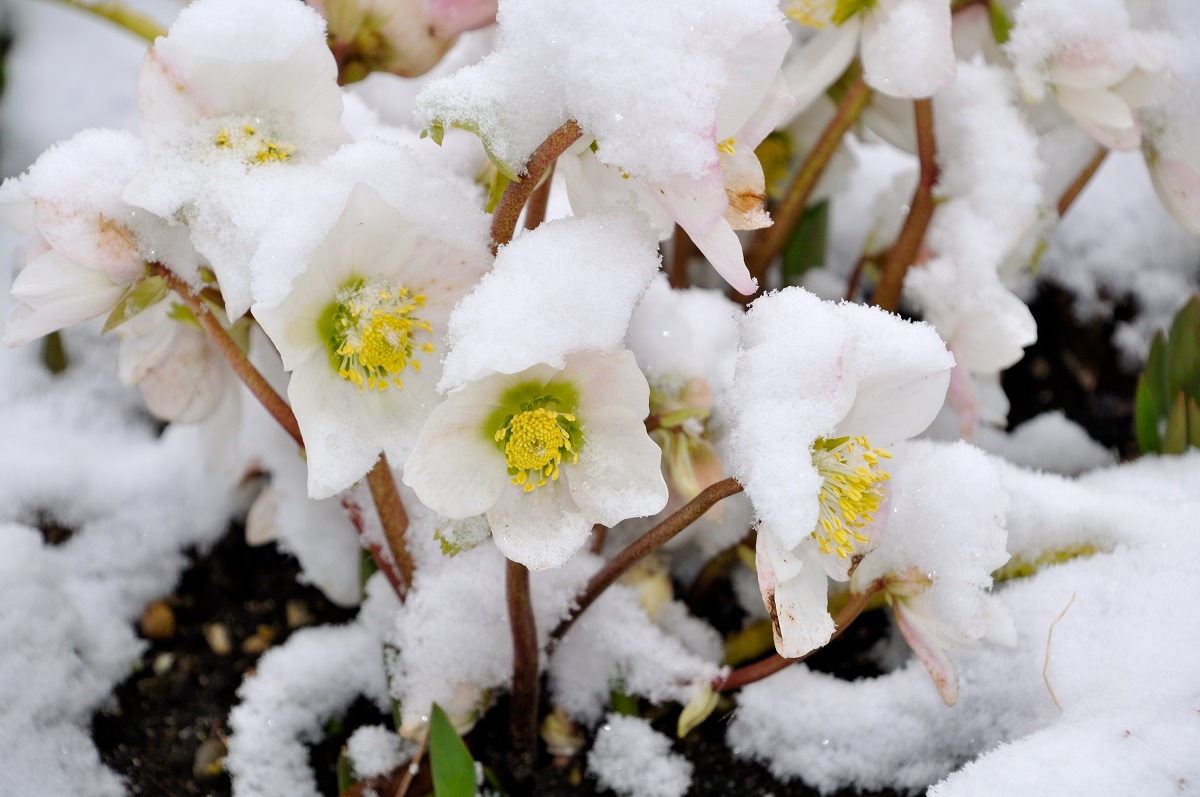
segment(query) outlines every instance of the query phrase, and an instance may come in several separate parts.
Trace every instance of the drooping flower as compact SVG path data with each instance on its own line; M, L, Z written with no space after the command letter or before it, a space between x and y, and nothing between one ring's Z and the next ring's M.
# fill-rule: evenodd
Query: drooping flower
M340 82L344 85L361 80L374 71L384 71L404 77L416 77L424 74L437 64L454 42L453 35L460 31L443 32L433 14L437 6L421 0L313 0L309 3L327 19L329 34L329 45L338 63ZM493 1L491 14L494 21L495 5Z
M404 480L430 508L450 518L464 518L486 513L496 545L507 557L537 571L559 567L583 545L595 523L611 526L627 518L653 514L664 507L668 493L659 468L660 451L645 432L649 389L630 352L585 351L566 355L563 369L540 364L516 374L495 374L466 384L433 410L405 467Z
M950 0L787 0L783 10L794 20L817 31L783 68L799 108L805 108L841 76L856 57L861 57L864 80L872 89L895 97L916 98L929 97L954 80L956 63L952 39Z
M291 376L287 393L300 426L308 458L310 498L325 498L351 485L373 466L381 451L398 464L406 458L422 422L436 404L435 386L439 375L437 351L450 310L487 270L487 257L423 235L421 230L364 183L355 186L344 211L293 286L292 292L275 308L255 308L255 316L277 347Z
M735 474L754 504L758 530L756 563L764 601L773 621L777 648L783 656L797 657L827 642L834 630L827 606L827 578L846 580L862 554L878 542L886 493L888 450L892 444L921 432L932 420L943 403L953 359L934 330L926 325L907 322L875 308L825 302L800 289L788 289L756 301L742 323L740 355L728 404L732 417L731 452Z
M322 17L302 4L283 0L244 3L239 0L199 0L182 11L166 37L160 37L145 55L139 81L139 107L142 134L148 150L147 163L125 190L125 200L164 217L175 217L188 224L194 244L212 263L230 316L239 318L252 303L249 264L262 231L279 222L287 203L303 201L307 188L295 168L315 165L349 139L340 125L342 102L335 61L327 45Z

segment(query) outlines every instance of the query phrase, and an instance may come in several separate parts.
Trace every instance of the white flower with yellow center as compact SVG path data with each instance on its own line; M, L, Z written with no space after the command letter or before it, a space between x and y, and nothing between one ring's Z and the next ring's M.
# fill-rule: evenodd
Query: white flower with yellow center
M665 506L668 491L659 467L660 450L644 431L650 390L631 353L587 351L566 355L563 369L540 364L516 374L495 374L466 384L433 411L405 468L404 480L425 504L449 518L464 518L486 513L497 547L509 558L537 571L561 566L585 543L595 523L611 526L627 518L654 514Z
M890 445L921 432L933 419L942 405L954 360L935 331L927 325L910 323L872 307L824 302L800 289L788 289L756 301L744 319L734 385L727 402L732 417L731 458L735 473L754 505L758 528L756 566L765 604L773 620L777 648L782 655L794 658L826 643L835 630L827 606L828 578L846 581L863 554L877 544L885 522Z
M487 270L488 258L435 239L423 238L420 230L367 185L357 185L345 208L287 297L276 308L255 307L255 316L277 347L291 376L287 393L300 426L308 460L310 498L325 498L351 485L373 466L381 451L397 464L404 461L424 420L438 401L434 389L440 373L437 350L450 310Z

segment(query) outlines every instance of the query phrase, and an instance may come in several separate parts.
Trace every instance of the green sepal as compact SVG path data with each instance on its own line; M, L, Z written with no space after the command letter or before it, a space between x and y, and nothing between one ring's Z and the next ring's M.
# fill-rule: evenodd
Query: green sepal
M663 414L659 419L659 427L669 429L679 426L688 420L693 418L702 421L706 421L710 416L710 411L705 409L684 408Z
M228 332L239 348L245 353L249 354L251 320L247 317L242 317L228 328Z
M1164 454L1175 455L1182 454L1186 450L1188 438L1186 402L1184 395L1180 392L1177 396L1168 416L1167 424L1162 443L1162 450Z
M829 201L822 201L805 209L804 213L793 228L783 252L782 261L784 285L797 285L804 273L813 268L823 266L826 258L829 222Z
M203 331L197 318L187 306L181 303L174 303L168 312L167 317L176 322Z
M438 146L441 146L444 138L445 130L443 125L439 124L434 124L420 133L420 138L430 137Z
M1167 366L1166 378L1168 395L1173 396L1181 390L1190 396L1200 394L1200 296L1193 296L1175 317L1168 337L1166 358Z
M347 747L343 746L339 752L336 764L336 768L337 786L339 793L343 793L356 784L357 780L349 754Z
M1160 416L1148 386L1145 373L1139 379L1135 396L1134 429L1139 448L1142 453L1159 453L1161 449L1161 441L1159 436L1158 425Z
M857 13L874 5L875 0L838 0L836 7L832 16L832 20L836 25L841 25Z
M467 747L442 708L435 703L432 708L430 719L429 738L430 763L435 797L474 797L476 793L476 780L475 763Z
M169 290L164 279L159 274L141 278L134 282L117 302L103 326L101 334L106 333L136 316L167 296Z
M498 205L502 197L504 192L510 184L512 180L497 168L491 172L493 172L488 183L488 191L485 212L492 213Z
M988 4L991 29L994 40L999 45L1004 45L1009 39L1013 24L1002 4L997 0L989 0Z
M490 535L490 528L485 514L462 519L442 518L436 525L434 535L440 546L442 554L451 557L474 548L486 540ZM509 475L516 476L515 472Z

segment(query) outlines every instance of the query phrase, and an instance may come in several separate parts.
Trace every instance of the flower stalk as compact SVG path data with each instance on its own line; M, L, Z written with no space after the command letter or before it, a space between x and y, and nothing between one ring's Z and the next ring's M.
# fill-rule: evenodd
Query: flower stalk
M414 563L405 538L408 522L408 518L399 494L391 468L385 454L381 454L374 467L367 473L366 480L376 507L389 549L399 571L403 584L403 590L396 590L402 600L408 587L412 582L414 570Z
M1058 217L1063 217L1104 162L1110 150L1105 147L1099 147L1093 157L1061 195L1056 206Z
M537 187L530 196L527 202L525 210L524 229L533 230L545 221L547 211L552 179L554 174L554 163L551 163Z
M103 0L99 2L91 3L80 0L59 0L64 4L90 13L108 20L152 44L158 37L165 36L167 31L153 19L113 0Z
M576 598L574 610L553 630L550 636L552 644L561 639L580 615L610 586L635 564L646 556L655 551L706 513L710 508L723 499L741 492L744 488L734 478L728 477L709 486L692 500L621 551L590 579L583 592Z
M919 99L914 101L918 152L920 164L919 182L909 206L910 210L898 238L887 255L880 281L873 296L872 303L887 311L894 312L898 306L905 274L916 258L922 244L932 216L935 204L933 190L938 178L939 171L936 160L936 146L931 99Z
M507 602L513 645L513 674L510 713L510 768L517 781L527 780L532 774L536 759L538 731L537 723L539 695L539 652L535 619L530 595L529 570L518 562L506 559L506 584Z
M557 158L582 136L582 130L574 120L569 120L549 135L545 141L536 149L526 165L525 171L520 180L511 182L507 186L493 215L491 230L491 250L494 255L498 248L512 240L520 214L530 196L537 187L541 177L551 169Z

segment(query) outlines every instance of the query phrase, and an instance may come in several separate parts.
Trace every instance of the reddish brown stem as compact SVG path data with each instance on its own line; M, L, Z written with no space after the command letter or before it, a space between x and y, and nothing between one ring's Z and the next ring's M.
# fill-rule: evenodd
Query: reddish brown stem
M761 282L770 264L783 248L806 206L808 199L831 159L841 145L843 137L864 110L872 93L860 75L849 87L836 112L794 177L783 200L772 212L773 224L759 231L753 240L745 258L749 273ZM749 302L753 297L735 296L743 302Z
M712 686L715 691L730 691L761 680L781 671L791 665L806 659L823 648L819 648L796 658L785 658L777 653L759 661L735 669L726 676L715 679ZM829 642L839 637L863 611L872 597L884 587L884 579L879 579L868 586L866 591L852 595L850 599L834 616L835 630Z
M509 182L493 214L491 233L491 248L494 255L498 248L512 240L520 214L530 196L534 191L542 175L551 169L557 158L582 136L582 132L575 120L569 120L550 134L534 152L526 165L525 171L520 180Z
M510 711L510 767L517 781L527 780L532 774L537 752L537 723L539 692L539 649L529 585L529 571L523 564L508 560L506 564L506 580L507 602L513 645L513 674Z
M397 595L402 598L406 594L407 588L406 582L402 577L394 560L385 553L383 545L369 540L366 536L366 529L361 507L351 497L352 493L348 492L341 495L341 503L355 529L364 548L371 554L372 558L378 569L382 572Z
M1064 216L1067 211L1079 196L1103 163L1110 151L1106 148L1100 147L1094 156L1065 191L1061 196L1057 204L1057 211L1060 218Z
M743 487L734 479L730 477L710 485L692 500L621 551L590 579L583 592L576 600L576 608L551 632L551 640L556 641L562 638L577 618L613 583L641 559L653 552L686 528L721 500L742 491Z
M391 468L385 454L381 454L375 465L367 475L366 480L376 507L387 544L404 586L403 590L396 590L402 601L407 591L407 587L411 585L414 571L414 563L407 546L405 537L408 524L408 518L399 494Z
M182 300L192 313L215 347L227 361L231 368L286 432L303 448L303 441L295 415L289 405L270 385L237 344L204 300L186 283L167 267L159 263L152 263L151 267Z
M669 285L673 288L680 289L687 288L690 283L688 271L688 266L694 249L694 245L685 230L680 225L676 225L673 238L672 254L668 274Z
M539 226L545 219L547 211L551 185L554 171L554 162L552 162L537 187L530 196L525 208L524 229L532 230Z
M895 311L898 306L906 272L915 260L919 251L934 210L933 189L938 179L932 103L928 98L914 101L918 150L920 162L919 181L910 205L910 210L900 233L887 256L881 278L871 302L887 311Z

